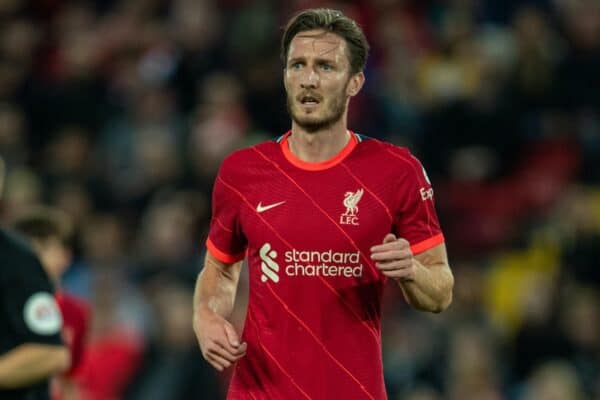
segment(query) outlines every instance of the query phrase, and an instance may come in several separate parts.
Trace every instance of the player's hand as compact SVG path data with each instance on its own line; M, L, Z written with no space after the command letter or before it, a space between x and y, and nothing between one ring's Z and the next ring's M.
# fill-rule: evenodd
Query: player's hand
M220 371L229 367L246 354L247 344L241 342L239 337L232 324L216 313L210 312L202 316L197 315L194 319L194 328L201 350L203 357L215 368Z
M401 238L397 238L394 234L390 233L385 236L382 244L371 247L371 259L375 261L375 266L387 277L400 281L410 281L414 280L416 267L415 266L413 255L410 249L410 245L408 241Z

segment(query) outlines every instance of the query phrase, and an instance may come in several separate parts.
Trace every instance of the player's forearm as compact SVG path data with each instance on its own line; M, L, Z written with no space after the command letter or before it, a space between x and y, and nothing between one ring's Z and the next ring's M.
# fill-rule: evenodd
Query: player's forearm
M67 370L70 364L70 359L68 351L64 346L47 345L27 343L17 347L6 353L0 356L0 388L9 389L14 389L26 386Z
M195 318L201 317L207 313L216 313L225 318L229 317L233 310L239 276L239 263L231 265L225 265L210 256L207 256L204 267L198 277L195 290L194 297Z
M411 280L400 281L400 286L409 304L415 308L423 311L436 312L440 312L446 309L450 304L452 300L452 291L454 283L454 279L451 271L447 264L441 263L426 266L417 260L414 260L416 268L415 271L415 278Z

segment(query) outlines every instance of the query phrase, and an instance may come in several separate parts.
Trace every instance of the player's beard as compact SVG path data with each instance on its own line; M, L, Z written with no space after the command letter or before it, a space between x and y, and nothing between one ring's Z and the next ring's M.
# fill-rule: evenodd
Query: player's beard
M326 102L323 116L319 118L316 118L310 115L306 116L300 115L302 110L298 110L293 96L288 93L287 96L287 106L288 112L295 123L304 130L309 133L314 133L329 128L340 120L345 113L347 104L346 90L348 83L348 81L339 93L333 94L329 96L329 101ZM322 97L322 102L327 100Z

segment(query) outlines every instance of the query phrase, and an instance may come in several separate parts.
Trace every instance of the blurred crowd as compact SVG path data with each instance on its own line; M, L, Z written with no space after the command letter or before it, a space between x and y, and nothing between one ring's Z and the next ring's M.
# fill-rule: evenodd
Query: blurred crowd
M2 206L3 225L40 202L66 211L76 225L75 258L64 280L65 289L88 300L92 307L93 321L81 382L81 399L222 399L228 377L216 375L202 359L191 328L193 284L201 264L210 215L210 190L221 159L234 149L280 135L289 129L278 41L285 21L299 9L318 6L338 8L361 23L372 46L363 92L352 102L348 125L357 132L409 147L423 161L436 190L436 202L456 282L454 303L446 313L430 315L410 311L393 286L386 295L383 336L386 379L391 400L571 400L600 399L600 4L597 0L374 0L342 1L290 0L0 0L0 154L6 161L8 174ZM242 328L248 284L243 276L235 321Z

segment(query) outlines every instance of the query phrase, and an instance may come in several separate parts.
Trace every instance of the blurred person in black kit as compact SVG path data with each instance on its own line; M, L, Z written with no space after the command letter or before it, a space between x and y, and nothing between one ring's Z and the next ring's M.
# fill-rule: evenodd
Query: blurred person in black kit
M12 221L12 229L17 233L28 239L55 288L55 298L63 319L62 337L70 352L70 369L64 373L55 377L51 384L51 396L53 400L78 398L80 389L81 378L79 373L82 368L87 336L91 318L91 307L84 299L74 296L61 288L61 278L71 264L72 258L71 243L73 239L74 229L69 216L58 209L42 206L36 206L23 212Z
M36 400L49 399L49 379L54 375L66 370L71 363L68 350L61 340L62 317L53 295L52 285L40 262L25 240L5 230L0 227L0 400ZM4 163L0 157L0 194L2 190L4 176Z

